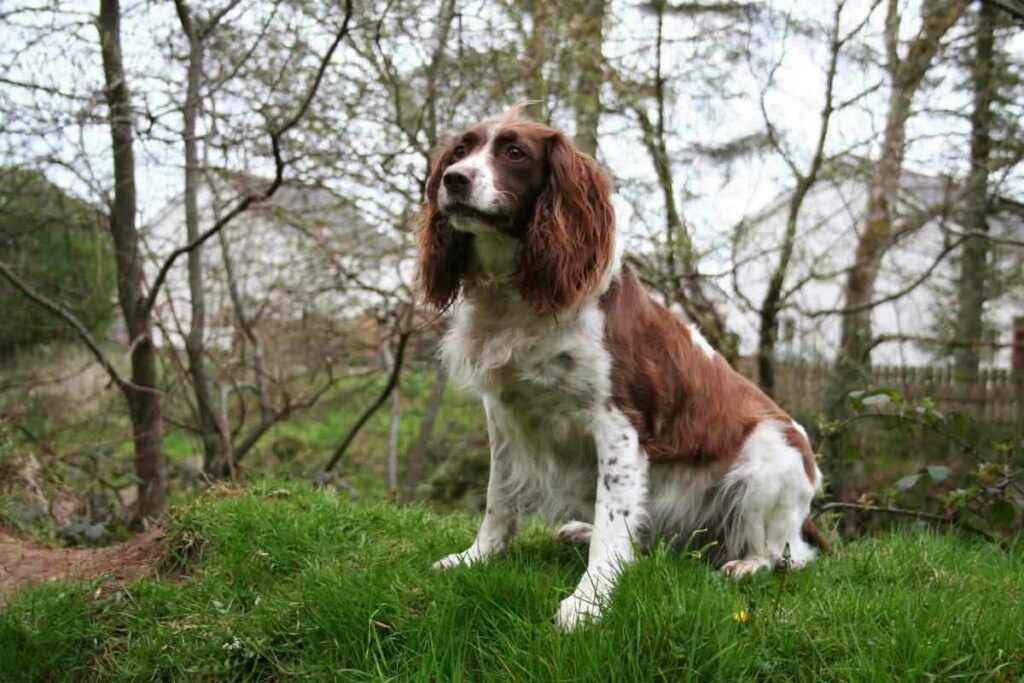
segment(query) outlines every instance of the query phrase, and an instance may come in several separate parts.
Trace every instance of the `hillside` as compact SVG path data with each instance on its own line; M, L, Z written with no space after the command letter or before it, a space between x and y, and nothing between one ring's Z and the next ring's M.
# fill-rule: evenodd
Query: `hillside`
M476 520L466 515L438 516L424 508L358 504L302 486L266 482L243 489L218 487L172 513L158 576L123 585L64 581L20 590L0 614L0 679L7 680L435 680L921 680L925 679L1020 680L1024 675L1024 574L1020 549L1011 554L961 538L911 530L855 542L797 574L766 574L735 584L689 554L654 551L628 572L603 623L567 636L555 630L550 621L560 599L570 592L586 561L579 550L554 544L540 527L530 527L508 555L488 565L442 574L431 573L430 562L470 541Z

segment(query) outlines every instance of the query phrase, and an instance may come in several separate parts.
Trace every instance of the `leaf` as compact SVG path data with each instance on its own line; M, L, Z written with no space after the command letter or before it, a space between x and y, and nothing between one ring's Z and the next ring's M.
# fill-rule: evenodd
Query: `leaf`
M989 515L992 522L997 525L1002 526L1009 526L1013 521L1016 513L1013 504L1006 500L1001 500L992 505L989 509Z
M892 400L889 395L882 393L865 397L861 403L865 406L880 406L889 404Z
M930 477L935 483L939 483L947 479L951 475L951 470L949 467L940 465L930 465L926 468Z
M920 479L922 475L919 473L904 476L895 482L894 487L900 491L906 491L914 487Z

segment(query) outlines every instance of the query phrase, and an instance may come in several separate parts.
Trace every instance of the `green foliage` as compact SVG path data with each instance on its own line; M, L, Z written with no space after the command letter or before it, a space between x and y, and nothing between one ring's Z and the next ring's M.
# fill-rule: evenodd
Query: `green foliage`
M843 458L848 462L863 461L861 446L864 440L856 438L856 428L868 420L882 425L874 440L892 443L893 436L904 443L930 444L929 448L912 465L904 462L900 476L890 483L860 496L863 505L899 506L902 514L921 513L920 517L948 523L1004 543L1010 541L1024 529L1024 436L1017 430L1005 432L979 422L962 413L943 413L931 399L913 400L894 389L878 388L867 391L855 391L848 395L852 416L820 425L823 435L834 443L841 442L846 450Z
M0 169L0 254L32 287L53 301L64 304L92 332L99 333L109 325L114 313L113 294L116 281L112 252L103 230L104 220L94 208L68 195L47 180L41 172L19 168ZM0 308L4 317L0 324L0 356L15 349L73 336L67 325L26 298L5 281L0 280Z
M253 454L242 465L249 474L267 476L294 476L310 480L328 459L340 440L385 382L384 376L375 376L369 381L364 377L345 379L315 406L272 428ZM436 421L428 453L427 479L438 468L448 463L448 470L459 469L463 463L486 462L489 453L483 411L479 399L449 385ZM362 494L383 494L390 413L388 403L372 416L351 446L338 468L338 473L349 480ZM403 372L400 385L402 414L399 430L398 450L400 458L399 471L405 473L404 457L418 437L435 374L422 368L410 367ZM282 440L302 441L304 448L292 457L280 458L273 449ZM476 500L486 487L487 469L485 464L480 477L464 483L472 488L466 502ZM195 438L189 435L181 435L181 443L176 442L176 448ZM464 485L452 494L456 498L467 492ZM191 448L194 452L199 446L194 443Z
M603 622L571 634L561 634L550 623L559 601L570 593L585 566L585 551L556 544L541 527L529 527L506 555L484 565L438 574L429 569L435 559L470 542L477 520L465 515L438 516L422 508L354 504L304 485L261 482L246 490L218 486L170 516L168 576L97 593L95 583L57 583L20 592L0 616L0 679L13 680L576 680L580 681L695 680L1019 680L1024 674L1024 624L1018 614L1024 591L1020 549L1005 554L993 545L947 535L903 532L863 539L842 549L842 557L820 559L803 570L733 582L693 555L659 547L628 569Z

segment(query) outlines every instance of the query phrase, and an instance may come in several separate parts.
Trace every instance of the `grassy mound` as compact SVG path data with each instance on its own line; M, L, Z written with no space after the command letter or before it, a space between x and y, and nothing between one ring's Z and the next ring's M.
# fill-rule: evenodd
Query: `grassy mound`
M850 544L839 558L822 558L800 573L764 574L737 584L685 554L656 550L628 570L602 623L566 636L553 628L551 617L586 565L580 550L556 545L541 528L528 529L507 555L486 565L434 575L429 563L471 541L476 520L460 515L440 517L424 509L355 504L303 487L264 483L245 490L219 489L174 512L167 537L169 566L177 562L185 568L104 593L95 582L63 582L22 590L0 615L0 679L9 680L273 680L292 677L313 680L827 680L1021 679L1024 675L1024 557L955 537L908 531Z

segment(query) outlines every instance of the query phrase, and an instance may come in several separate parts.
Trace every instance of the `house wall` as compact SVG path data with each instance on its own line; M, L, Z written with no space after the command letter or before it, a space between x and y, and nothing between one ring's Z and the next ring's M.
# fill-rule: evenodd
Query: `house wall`
M781 338L777 351L781 360L833 361L840 336L840 315L821 313L842 309L845 269L851 265L866 198L865 187L855 180L819 184L807 197L798 226L798 241L786 285L804 282L791 297L782 317L794 331L792 339ZM897 293L924 278L921 284L896 300L878 305L872 312L873 334L933 338L939 335L938 322L955 314L957 265L956 250L929 273L945 247L948 234L936 220L894 244L883 260L875 294L878 299ZM718 284L729 292L727 322L740 336L741 355L756 354L759 324L758 308L766 290L768 279L777 261L788 209L785 198L751 221L732 259L739 264L737 277L722 278ZM937 360L937 345L906 341L880 344L872 353L872 362L883 365L927 365L952 359ZM1024 293L1018 288L988 303L985 318L998 329L998 343L1009 345L1014 314L1024 309ZM906 182L916 205L922 206L941 200L944 190L939 180L912 175ZM984 354L984 367L1009 367L1009 346ZM999 257L1004 267L1015 257L1004 254ZM993 231L1010 229L994 220Z
M257 315L277 327L312 317L342 320L362 316L366 310L384 304L380 292L393 292L411 280L411 264L407 263L407 250L391 236L368 226L348 207L339 207L338 200L324 190L288 186L281 188L271 201L243 214L223 230L229 245L236 283L250 315ZM236 330L220 242L214 237L202 247L207 286L208 346L225 349L232 345ZM158 344L181 347L191 321L186 258L182 256L170 272L159 301L158 312L166 330L157 330ZM146 227L147 241L152 253L147 265L147 277L153 280L164 255L185 241L185 217L182 199L178 196ZM198 194L202 231L214 223L217 205L213 190L205 185ZM237 191L221 190L216 200L227 206L239 196Z

